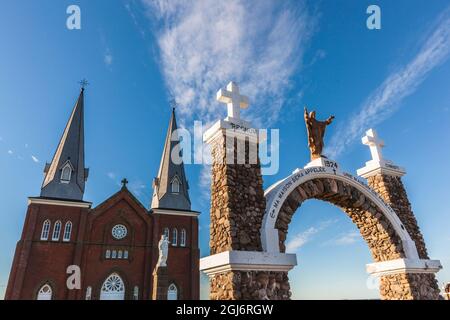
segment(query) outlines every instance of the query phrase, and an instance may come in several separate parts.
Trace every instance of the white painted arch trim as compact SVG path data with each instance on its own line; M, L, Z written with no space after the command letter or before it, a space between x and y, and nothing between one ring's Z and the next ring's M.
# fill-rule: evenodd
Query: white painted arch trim
M403 273L436 273L443 268L439 260L415 259L395 259L381 262L371 263L366 265L366 269L369 274L376 276L380 276Z
M297 265L297 259L295 254L274 253L251 251L241 251L233 250L223 252L209 256L200 259L200 270L209 276L220 273L231 271L276 271L287 272Z
M350 174L341 172L332 167L321 166L319 167L309 167L305 169L297 169L289 176L277 182L271 186L265 191L266 205L266 210L263 219L261 230L261 238L263 251L274 253L280 252L278 231L275 227L275 223L282 205L290 194L293 191L300 185L310 180L320 178L330 178L344 182L356 188L377 205L381 212L392 225L402 242L406 258L413 259L419 259L418 253L414 242L402 224L394 210L384 202L382 198L371 188Z

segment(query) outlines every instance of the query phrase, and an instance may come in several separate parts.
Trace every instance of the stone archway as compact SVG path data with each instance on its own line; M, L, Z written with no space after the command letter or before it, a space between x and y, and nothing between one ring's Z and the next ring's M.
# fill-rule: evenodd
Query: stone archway
M418 259L416 246L395 212L372 190L356 178L327 167L314 167L297 171L268 189L265 193L266 201L266 211L261 229L261 239L264 252L285 252L285 242L290 221L297 208L307 199L316 199L328 202L342 209L356 225L371 251L373 259L377 262L402 258Z
M313 198L327 201L341 208L356 224L370 249L375 262L366 266L369 273L381 276L381 295L383 299L439 299L439 292L434 273L441 268L439 260L429 260L423 239L412 211L400 177L406 172L382 157L379 149L381 144L376 139L374 132L370 131L365 143L370 146L373 157L357 174L368 180L368 185L348 174L340 172L336 163L324 157L315 158L303 169L297 169L293 174L277 183L264 192L261 165L257 156L260 140L264 139L250 123L239 118L239 112L235 107L241 105L236 102L228 105L229 117L218 121L204 133L203 140L211 146L211 155L210 255L200 260L200 269L210 277L210 299L290 299L291 294L288 273L297 263L295 254L285 254L284 242L293 213L304 200ZM236 84L230 82L228 91L237 90ZM218 96L222 96L226 89L220 89ZM233 95L234 99L240 98L238 93Z
M347 173L343 173L338 170L336 162L328 161L328 166L311 167L294 171L291 175L268 188L265 193L266 201L266 208L261 228L261 240L263 252L284 253L287 234L289 225L294 214L303 202L309 199L316 199L328 202L342 209L358 228L361 235L368 245L375 263L367 265L367 270L371 273L379 274L381 278L380 294L383 299L435 299L439 296L436 290L434 273L439 269L440 265L438 261L420 259L415 243L394 210L372 189L358 179Z

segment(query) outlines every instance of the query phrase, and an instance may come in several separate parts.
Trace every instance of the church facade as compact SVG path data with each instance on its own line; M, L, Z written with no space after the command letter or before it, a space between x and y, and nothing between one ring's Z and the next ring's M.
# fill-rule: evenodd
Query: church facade
M154 192L150 208L146 208L128 189L126 178L122 182L121 189L97 206L92 207L92 203L84 200L83 196L89 172L84 163L84 88L82 88L51 163L45 166L40 196L28 198L28 207L21 237L17 244L6 292L5 299L35 299L138 300L152 299L154 283L154 272L159 256L158 243L162 235L168 236L169 244L167 263L167 282L165 290L165 299L199 299L199 275L198 212L191 210L188 182L186 178L183 164L174 164L170 157L173 147L177 128L175 112L172 112L158 174L153 183ZM68 270L79 269L79 288L71 288L67 281L71 274Z

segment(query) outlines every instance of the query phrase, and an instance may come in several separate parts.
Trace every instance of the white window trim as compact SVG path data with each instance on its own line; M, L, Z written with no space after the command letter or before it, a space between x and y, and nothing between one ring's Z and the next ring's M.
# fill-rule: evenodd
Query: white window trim
M133 293L133 299L135 300L139 300L139 288L138 286L134 286Z
M66 242L70 241L71 237L72 227L72 223L71 221L67 221L64 228L63 241Z
M178 240L178 230L175 228L173 228L172 231L172 246L177 246Z
M180 237L180 245L181 247L185 247L186 245L186 230L184 228L181 230Z
M168 286L167 293L167 299L170 300L179 300L178 290L177 286L173 283L172 283ZM177 299L169 299L170 297L170 293L175 294L175 298Z
M88 286L86 290L86 293L85 300L91 300L92 296L92 287L90 286Z
M38 292L36 299L37 300L52 300L53 295L53 291L51 286L47 283L47 284L42 285ZM43 291L45 287L46 288L48 287L49 290L48 293ZM44 298L46 299L43 299Z
M50 233L51 225L51 221L48 219L43 222L42 227L40 240L48 240L49 235Z
M73 169L69 161L67 161L65 165L62 167L61 172L60 182L63 183L67 184L70 183L71 179L71 174L72 176ZM69 171L69 175L68 179L63 179L64 173L64 172L68 167Z
M169 241L170 236L170 232L169 227L168 229L167 227L163 229L163 233L166 237L169 242L170 240Z
M171 193L175 194L179 194L180 193L180 189L181 183L178 177L179 176L175 176L172 180L170 184L171 188ZM174 189L178 189L176 190L174 192ZM177 186L176 187L176 188L173 187Z
M59 237L60 238L62 224L60 220L59 220L55 222L52 235L52 241L59 241Z

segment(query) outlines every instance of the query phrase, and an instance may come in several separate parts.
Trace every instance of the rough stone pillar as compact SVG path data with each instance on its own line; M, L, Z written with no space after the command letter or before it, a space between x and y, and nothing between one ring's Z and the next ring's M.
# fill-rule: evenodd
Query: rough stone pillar
M157 266L154 271L153 274L153 283L152 300L167 300L168 284L168 268L166 267Z
M226 103L228 108L228 117L218 121L204 134L203 140L211 146L212 164L210 221L210 251L211 255L200 260L200 269L209 275L210 283L210 299L289 299L290 295L287 273L296 263L295 255L262 252L261 237L261 227L265 209L265 201L258 150L258 130L253 128L249 122L240 119L239 110L248 106L248 98L240 95L238 85L230 81L227 87L218 91L217 96L218 101Z
M366 136L362 138L363 143L370 147L372 155L372 160L366 162L366 166L358 170L358 175L367 179L368 185L380 195L387 204L389 204L396 213L403 226L408 232L411 238L414 242L417 250L418 257L414 259L409 258L404 261L405 266L397 272L390 270L381 271L380 291L383 299L422 299L431 300L440 298L438 284L435 276L436 268L428 268L434 261L429 260L427 251L424 240L413 212L404 186L402 182L401 177L406 173L404 169L398 166L394 165L392 161L384 159L381 153L381 148L384 144L378 137L373 129L366 131ZM426 266L422 268L412 268L407 266L421 263Z
M367 177L368 185L376 191L394 210L415 243L417 250L420 259L429 259L424 240L415 217L412 211L411 206L406 191L402 182L400 173L397 175L381 172ZM434 274L423 273L405 273L403 274L398 274L382 276L380 283L380 291L384 299L418 299L422 300L439 299L439 290L437 281Z
M245 144L244 156L248 161L248 152L251 147L257 152L257 141L244 141L245 136L235 138L231 133L227 139L225 130L217 133L216 137L210 142L213 162L211 176L211 200L210 217L211 221L210 236L210 253L214 254L229 250L261 251L261 245L259 232L265 208L265 201L259 160L256 157L256 163L237 164L237 154L238 144ZM227 150L227 140L229 145Z
M265 208L265 201L260 164L257 154L258 150L258 144L256 130L244 130L233 127L235 129L219 130L208 140L211 147L212 159L210 226L210 252L217 268L210 273L210 296L211 300L238 299L269 299L274 300L287 299L291 296L288 279L287 272L270 271L275 258L261 257L256 253L262 251L260 231ZM258 269L252 268L251 263L258 264ZM248 264L245 268L242 264Z
M408 197L400 176L379 173L368 177L367 176L368 185L378 193L384 200L388 204L392 207L415 243L420 259L429 259L424 240L419 228L417 221L412 211Z

